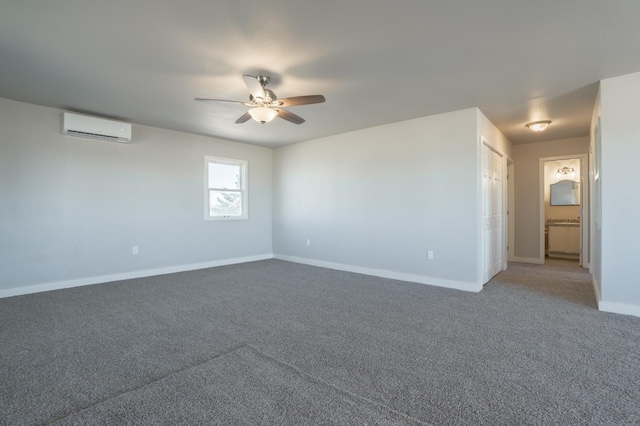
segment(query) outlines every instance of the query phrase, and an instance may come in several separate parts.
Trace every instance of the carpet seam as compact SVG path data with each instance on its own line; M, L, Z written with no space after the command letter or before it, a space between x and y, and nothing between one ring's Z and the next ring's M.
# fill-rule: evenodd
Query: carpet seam
M126 388L118 392L94 401L86 406L79 407L68 413L51 419L42 425L50 425L63 420L69 417L91 408L95 407L105 402L123 395L140 390L152 384L171 376L185 371L202 365L213 360L218 359L242 349L248 346L246 343L232 347L228 350L210 357L204 360L193 363L181 368L175 369L133 388Z
M279 358L267 353L251 344L247 344L246 346L273 360L294 370L300 374L330 387L338 392L346 394L354 398L361 400L370 404L384 409L400 416L407 420L413 421L426 426L434 426L433 424L425 422L400 411L396 410L376 401L335 385L321 378L315 376Z

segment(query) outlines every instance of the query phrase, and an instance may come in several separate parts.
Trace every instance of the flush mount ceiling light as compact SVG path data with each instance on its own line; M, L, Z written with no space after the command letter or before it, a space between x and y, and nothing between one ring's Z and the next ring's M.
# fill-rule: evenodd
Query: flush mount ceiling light
M550 120L546 120L544 121L539 121L533 122L526 124L526 127L535 132L541 132L545 130L549 125L551 122Z
M276 110L266 107L253 107L248 112L254 120L264 124L273 120L278 114Z

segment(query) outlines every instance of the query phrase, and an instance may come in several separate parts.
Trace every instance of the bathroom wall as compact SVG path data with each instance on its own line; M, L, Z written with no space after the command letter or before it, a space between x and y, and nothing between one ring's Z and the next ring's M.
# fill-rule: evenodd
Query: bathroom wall
M575 206L550 206L550 185L562 180L571 180L579 182L581 170L580 165L580 159L572 159L552 161L544 162L545 174L544 197L545 201L545 220L549 220L570 219L574 220L580 218L581 205ZM573 174L558 176L558 169L562 169L563 167L574 168Z

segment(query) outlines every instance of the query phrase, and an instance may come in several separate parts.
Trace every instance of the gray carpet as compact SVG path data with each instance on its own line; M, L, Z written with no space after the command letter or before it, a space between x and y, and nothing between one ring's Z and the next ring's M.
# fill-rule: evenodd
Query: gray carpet
M597 312L589 275L569 262L549 262L548 266L513 264L476 294L272 260L0 299L0 424L521 424L640 424L640 318Z
M140 389L118 396L69 416L57 424L72 425L103 424L132 424L142 421L149 424L161 424L212 423L225 425L238 424L267 424L271 425L290 424L333 424L337 423L360 424L406 424L410 418L344 391L338 390L317 379L310 377L297 369L277 360L250 346L245 346L216 359L169 376ZM194 412L200 414L196 419Z

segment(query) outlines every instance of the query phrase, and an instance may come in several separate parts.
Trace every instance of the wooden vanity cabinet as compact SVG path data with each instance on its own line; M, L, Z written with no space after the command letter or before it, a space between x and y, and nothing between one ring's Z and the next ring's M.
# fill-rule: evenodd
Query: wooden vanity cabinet
M551 258L554 254L559 255L579 255L580 251L580 224L548 224L548 231L549 255Z

